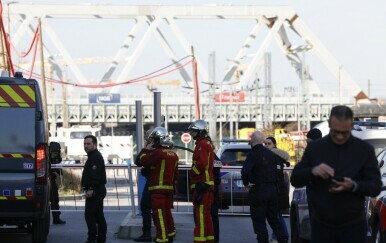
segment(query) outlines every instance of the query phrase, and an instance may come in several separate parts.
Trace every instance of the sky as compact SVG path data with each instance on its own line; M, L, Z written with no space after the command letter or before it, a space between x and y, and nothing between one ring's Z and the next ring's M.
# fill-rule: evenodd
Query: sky
M205 1L199 0L190 1L176 0L153 1L149 0L131 1L106 0L82 1L34 0L33 3L61 3L65 4L74 3L120 4L135 5L195 5L210 4L233 5L271 5L275 6L284 5L291 6L299 16L326 47L355 81L366 93L370 93L370 97L386 97L386 70L384 63L386 52L386 16L384 12L386 8L386 2L381 0L366 1L354 0L326 0L320 1L298 0L294 1L286 0L257 1L241 0L234 1L230 0ZM228 59L233 59L254 24L241 21L236 21L232 23L209 22L186 21L177 23L187 38L195 46L195 51L202 61L204 66L208 66L209 53L216 52L216 78L220 79L224 76L225 70L229 63ZM54 26L66 47L74 57L114 56L118 48L130 30L130 23L123 23L117 20L97 23L93 21L89 22L81 20L52 21ZM284 56L280 52L275 42L269 47L272 54L272 78L274 93L282 93L285 87L293 86L297 89L299 85L299 80ZM167 65L171 62L161 50L156 41L152 40L151 44L145 49L143 55L128 79L140 76ZM338 83L316 57L311 53L306 55L306 62L314 79L323 92L336 94L338 89ZM81 67L91 80L99 78L107 67L107 64L96 66ZM162 78L163 80L182 79L180 76L170 75ZM264 79L262 70L257 74L260 79ZM176 45L176 50L181 50L177 42L170 41ZM129 92L132 88L125 87L122 92ZM158 87L161 91L175 88ZM179 51L180 57L184 57L184 53ZM27 3L32 1L17 1ZM19 47L23 49L22 42ZM4 5L9 1L3 1ZM26 37L25 43L29 42Z

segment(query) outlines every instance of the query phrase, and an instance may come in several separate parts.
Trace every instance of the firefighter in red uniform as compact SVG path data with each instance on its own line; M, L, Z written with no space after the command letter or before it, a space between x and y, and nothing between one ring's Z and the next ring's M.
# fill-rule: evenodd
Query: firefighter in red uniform
M173 205L173 199L174 187L177 182L178 174L178 163L179 159L175 152L172 149L172 143L166 129L162 127L157 127L149 134L149 139L151 143L147 145L143 154L141 155L139 165L150 170L148 182L149 190L151 197L152 211L157 233L155 242L172 242L176 234L173 216L172 217L171 209Z
M190 174L190 187L193 192L193 199L195 223L194 236L194 242L214 242L213 224L211 214L211 208L214 198L213 164L214 160L214 147L208 133L208 124L203 120L197 120L190 125L188 129L194 140L196 140L193 158L192 168Z

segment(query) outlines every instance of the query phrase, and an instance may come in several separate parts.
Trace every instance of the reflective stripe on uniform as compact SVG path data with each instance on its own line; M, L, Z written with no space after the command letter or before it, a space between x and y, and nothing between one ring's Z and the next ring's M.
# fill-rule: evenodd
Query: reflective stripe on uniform
M205 183L209 185L214 185L214 181L206 181ZM193 184L189 187L192 189L196 188L195 187L195 184Z
M166 234L165 223L163 217L162 209L158 209L158 216L161 229L161 231L162 239L157 238L156 241L159 242L168 242L168 237L167 239Z
M202 203L199 207L199 211L200 225L200 238L205 238L205 233L204 231L205 227L204 212L204 206Z
M165 168L165 160L162 160L161 163L161 165L159 177L159 185L162 186L163 184L163 180Z
M198 176L200 173L198 169L197 169L195 165L194 166L193 164L192 169ZM194 162L194 164L195 164L195 163Z
M155 186L153 186L149 187L149 190L162 189L173 190L173 186L159 185Z
M210 181L210 178L208 170L210 162L209 163L211 153L208 153L207 166L206 164L205 171L206 181Z

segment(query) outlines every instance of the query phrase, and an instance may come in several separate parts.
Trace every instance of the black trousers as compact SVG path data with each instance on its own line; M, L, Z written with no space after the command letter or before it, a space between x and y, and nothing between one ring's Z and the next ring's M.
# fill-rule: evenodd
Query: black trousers
M148 183L147 181L144 187L140 204L141 208L142 218L142 225L143 223L142 229L143 233L149 233L151 232L151 228L152 210L151 197L150 193L148 189Z
M85 211L85 218L88 229L88 240L97 240L101 242L105 242L106 240L107 226L103 211L103 200L106 195L106 187L102 186L95 191L95 195L90 198L86 198Z
M264 184L253 188L249 191L250 207L250 211L253 224L254 231L257 236L257 241L260 243L269 243L268 236L269 238L268 231L266 225L266 219L270 226L280 242L285 238L283 228L279 221L278 214L277 190L275 185L268 185Z
M55 179L51 179L50 182L51 182L50 201L50 206L51 210L56 210L54 211L52 211L53 220L58 220L61 213L60 211L55 211L58 210L59 210L59 202L58 187Z
M218 212L220 203L219 190L219 186L217 185L215 185L214 194L214 201L212 205L211 206L211 213L213 224L214 239L217 243L219 240L220 231L219 224L219 216Z
M353 243L365 243L367 234L366 229L366 224L365 220L349 226L341 227L327 226L315 220L312 220L311 235L311 243L344 243L348 242Z

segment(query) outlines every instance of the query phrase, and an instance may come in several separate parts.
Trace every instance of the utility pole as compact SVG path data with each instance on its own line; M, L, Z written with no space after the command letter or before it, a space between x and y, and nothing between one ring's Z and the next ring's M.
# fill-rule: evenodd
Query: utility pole
M8 70L8 65L6 64L8 64L6 60L6 56L7 54L5 53L4 46L4 40L5 36L4 38L1 32L0 34L0 47L1 57L0 61L1 61L0 71L7 70Z
M212 52L209 56L209 75L208 79L210 87L209 90L209 105L210 109L209 120L209 134L212 139L216 139L216 128L217 114L215 100L215 91L216 85L215 87L216 82L215 69L215 52Z
M230 139L233 139L233 134L234 130L233 123L234 122L233 119L234 115L233 102L233 84L230 84L230 96L229 100L230 99L229 103L230 113L230 122L229 120L230 126L229 132L230 134Z
M65 84L63 83L68 81L67 80L66 70L67 69L63 70L62 80L63 82L62 87L63 105L62 103L63 109L63 126L64 128L68 128L69 126L68 117L67 100L67 84Z
M272 117L272 90L271 69L271 53L267 52L266 54L265 52L265 104L263 120L264 128L269 128L272 124L271 115Z
M341 75L341 71L342 67L340 64L338 72L339 89L339 104L342 105L342 88Z
M368 91L367 93L368 95L369 100L371 96L370 92L371 90L371 81L372 80L368 79Z
M45 77L44 60L43 50L42 31L41 18L38 19L39 33L39 45L40 51L41 69L41 73L42 87L43 103L44 117L46 122L48 122L47 106L47 102L46 83Z
M255 128L256 130L260 130L261 126L260 124L260 127L258 123L259 121L258 117L259 115L259 104L258 100L259 96L259 79L257 75L256 74L255 86L256 84L255 88L255 92L256 92L255 96L256 102L255 101L256 107L256 115Z

